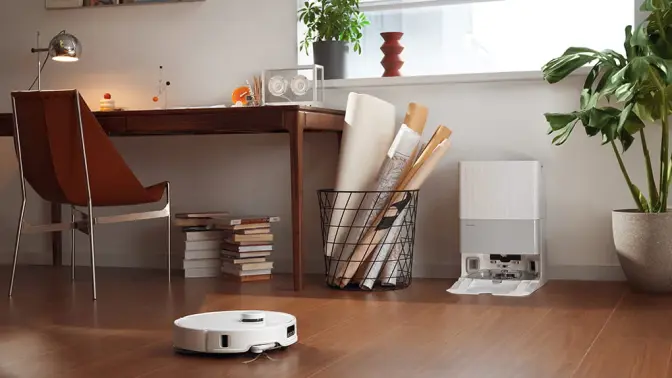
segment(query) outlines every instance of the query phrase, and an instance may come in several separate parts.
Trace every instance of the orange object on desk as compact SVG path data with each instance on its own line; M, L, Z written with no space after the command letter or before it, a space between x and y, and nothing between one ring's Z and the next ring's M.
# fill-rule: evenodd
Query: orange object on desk
M248 103L247 97L251 95L250 88L246 86L242 86L235 89L234 90L232 94L232 103L235 104L240 101L243 105L245 105L249 104Z

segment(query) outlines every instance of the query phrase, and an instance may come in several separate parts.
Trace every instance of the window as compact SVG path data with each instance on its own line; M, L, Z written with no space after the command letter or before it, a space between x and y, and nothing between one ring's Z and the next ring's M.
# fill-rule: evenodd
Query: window
M405 48L401 58L406 62L401 72L406 76L527 71L540 70L541 66L549 60L559 55L569 46L583 46L599 49L622 50L625 26L635 22L635 0L370 0L361 0L361 8L367 15L372 24L364 30L361 56L353 52L348 53L347 74L348 78L378 77L382 74L380 45L383 41L378 33L386 31L401 31L405 33L401 41ZM310 64L313 59L301 51L299 55L299 64ZM303 34L304 26L299 26L299 39Z

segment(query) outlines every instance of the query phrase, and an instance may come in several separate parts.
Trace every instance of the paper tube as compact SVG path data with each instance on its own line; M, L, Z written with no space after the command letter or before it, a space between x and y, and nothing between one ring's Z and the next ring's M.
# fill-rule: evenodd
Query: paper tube
M382 285L396 285L396 279L398 268L398 262L401 252L401 243L389 244L385 243L391 243L399 237L400 230L406 216L407 209L404 209L395 221L393 225L392 230L385 239L384 243L380 245L380 254L389 255L388 259L380 273ZM409 189L419 189L427 178L433 171L439 162L445 155L450 146L450 142L446 140L437 147L423 166L409 184ZM377 271L373 280L365 280L360 286L371 289L375 281L375 277L379 277ZM367 275L368 279L372 275ZM380 270L380 266L376 267Z

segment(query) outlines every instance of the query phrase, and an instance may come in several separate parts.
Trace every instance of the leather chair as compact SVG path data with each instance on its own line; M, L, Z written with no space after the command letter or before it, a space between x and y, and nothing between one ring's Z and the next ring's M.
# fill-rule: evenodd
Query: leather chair
M168 253L168 274L170 282L170 185L165 181L145 188L136 177L115 148L92 112L76 90L62 91L25 91L12 93L12 100L14 123L14 141L20 167L22 202L16 238L9 294L12 295L21 235L26 233L71 231L72 244L71 259L72 279L75 280L75 232L79 231L89 235L90 244L93 300L97 299L94 230L96 225L161 218L166 218ZM71 206L71 222L41 225L32 225L24 221L26 202L26 181L41 198L47 201ZM124 206L156 203L162 200L165 192L166 204L161 210L109 216L94 216L94 207Z

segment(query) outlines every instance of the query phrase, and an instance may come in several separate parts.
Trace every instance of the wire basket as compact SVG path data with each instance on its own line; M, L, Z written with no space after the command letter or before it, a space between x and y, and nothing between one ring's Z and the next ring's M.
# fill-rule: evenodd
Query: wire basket
M319 190L318 192L327 285L333 288L363 290L393 290L406 288L411 284L413 255L418 196L418 191L347 191Z

